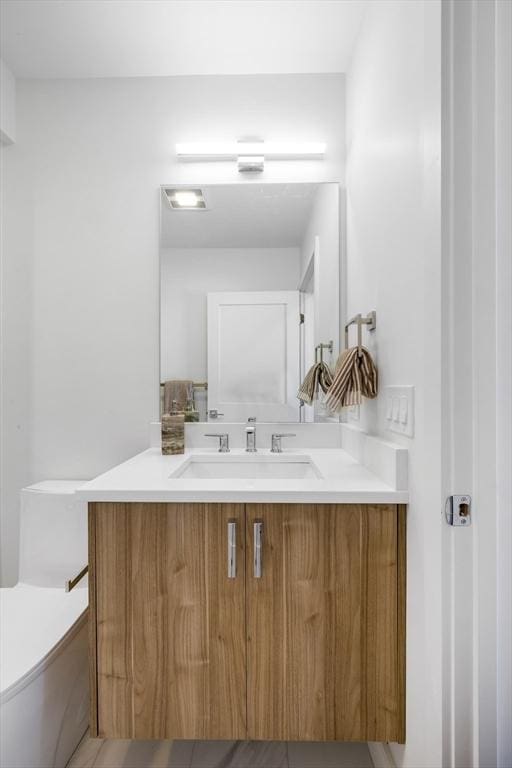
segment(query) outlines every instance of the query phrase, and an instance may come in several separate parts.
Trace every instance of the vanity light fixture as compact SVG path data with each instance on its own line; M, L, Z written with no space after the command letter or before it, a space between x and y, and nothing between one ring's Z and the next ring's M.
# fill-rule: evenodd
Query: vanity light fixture
M263 171L265 159L308 159L323 158L326 150L326 144L321 142L274 142L255 141L217 142L182 143L176 144L176 153L178 158L184 160L237 160L239 171Z
M206 209L206 202L203 193L201 189L171 189L165 188L164 191L170 206L174 210L202 210Z

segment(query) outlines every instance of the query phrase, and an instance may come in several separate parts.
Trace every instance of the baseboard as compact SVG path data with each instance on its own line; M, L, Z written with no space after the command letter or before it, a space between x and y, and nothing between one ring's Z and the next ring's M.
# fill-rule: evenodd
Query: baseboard
M368 746L373 764L375 768L397 768L390 748L387 743L373 742L369 742Z

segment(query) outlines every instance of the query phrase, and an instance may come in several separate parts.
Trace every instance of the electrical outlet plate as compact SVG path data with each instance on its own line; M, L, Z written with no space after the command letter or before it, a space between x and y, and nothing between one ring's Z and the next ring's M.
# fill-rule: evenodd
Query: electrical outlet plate
M392 385L384 387L385 407L385 421L387 430L410 437L414 437L414 386L410 385Z

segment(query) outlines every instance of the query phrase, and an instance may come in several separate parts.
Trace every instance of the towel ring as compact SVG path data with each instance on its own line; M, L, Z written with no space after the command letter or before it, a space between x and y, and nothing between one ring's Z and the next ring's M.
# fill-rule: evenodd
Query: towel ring
M345 348L349 349L349 327L352 325L357 324L357 342L358 350L361 351L362 345L362 326L365 324L370 332L376 329L376 311L371 311L365 318L359 313L348 321L345 327Z

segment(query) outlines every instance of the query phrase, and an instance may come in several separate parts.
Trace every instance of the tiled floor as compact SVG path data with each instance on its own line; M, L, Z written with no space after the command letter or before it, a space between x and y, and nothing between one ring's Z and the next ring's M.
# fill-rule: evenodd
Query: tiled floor
M373 768L367 745L362 743L243 742L211 741L140 741L118 740L95 740L85 737L71 760L67 768Z

